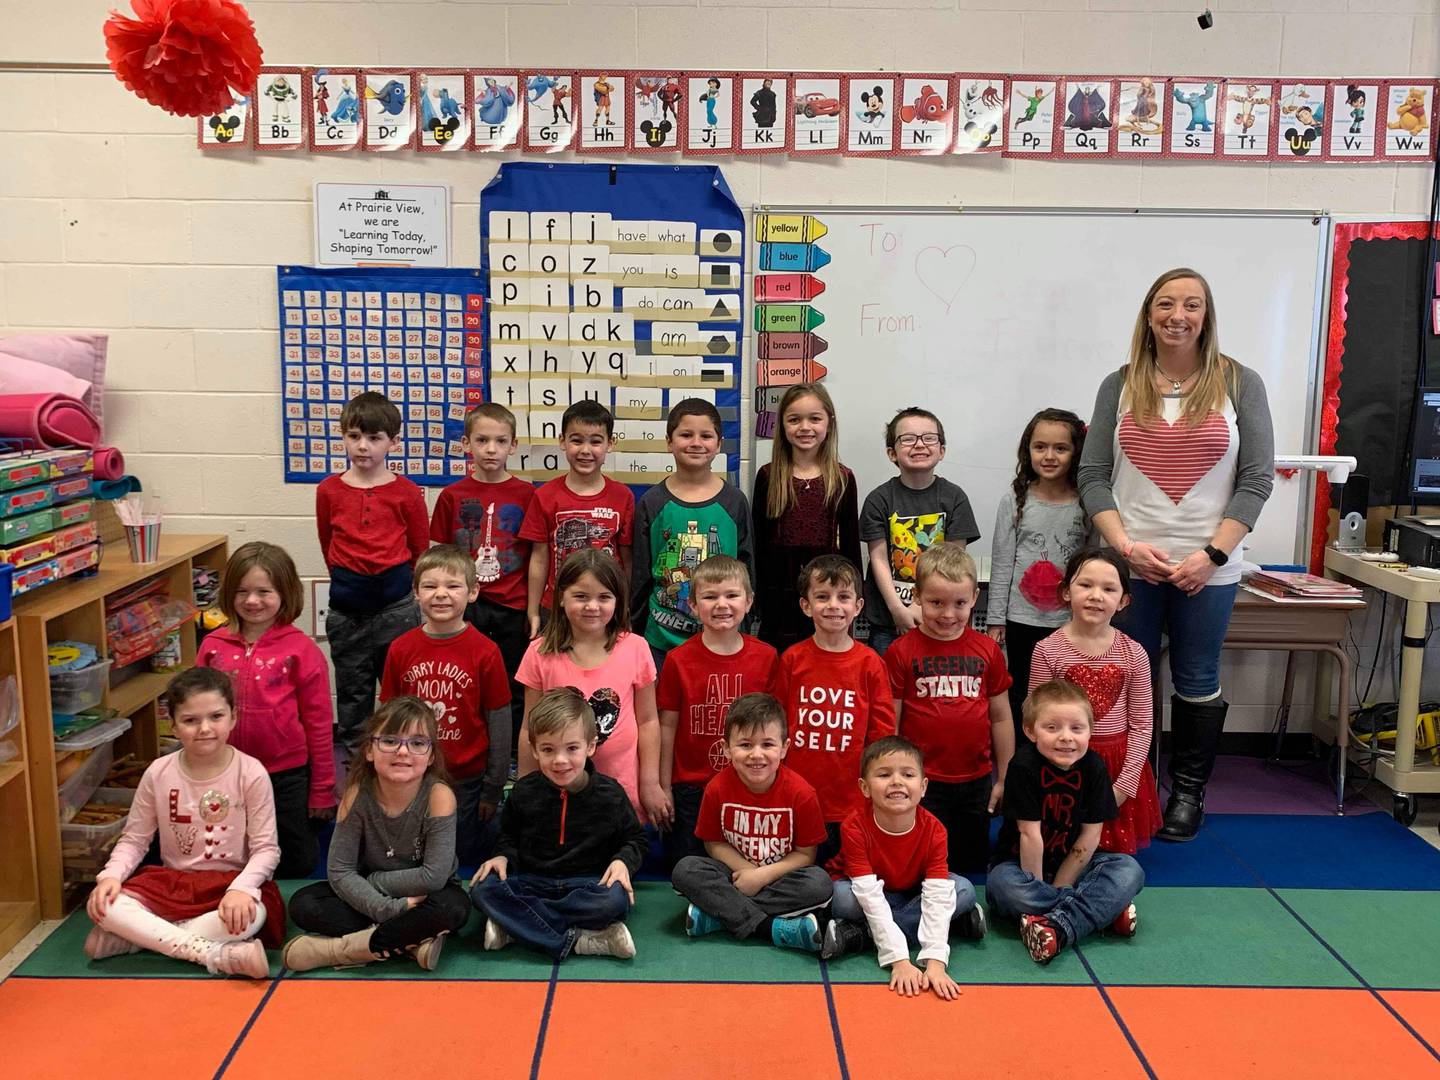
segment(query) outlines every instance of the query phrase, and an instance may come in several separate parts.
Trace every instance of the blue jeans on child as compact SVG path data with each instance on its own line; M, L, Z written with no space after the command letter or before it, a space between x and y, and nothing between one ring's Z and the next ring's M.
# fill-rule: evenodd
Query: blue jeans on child
M1074 886L1058 888L1029 874L1015 861L1001 862L990 869L986 884L987 903L997 918L1014 919L1023 914L1044 914L1064 935L1066 943L1072 945L1099 929L1107 928L1125 909L1144 886L1144 872L1136 860L1128 855L1096 851Z
M918 934L921 918L922 897L920 889L905 893L886 890L884 894L896 922L911 948L919 948ZM846 878L834 883L830 912L832 918L866 924L865 915L854 895L851 882ZM949 873L949 879L956 887L956 904L953 919L970 912L976 906L976 894L970 882L960 875Z
M1221 646L1227 632L1238 585L1205 586L1194 596L1187 596L1183 591L1167 583L1153 584L1132 576L1131 583L1131 604L1114 618L1114 625L1136 640L1146 651L1153 669L1157 671L1162 631L1169 636L1169 664L1175 694L1184 700L1202 702L1218 697L1220 689L1219 667Z
M475 885L470 894L472 903L510 935L558 960L562 960L569 954L581 929L599 930L626 917L630 908L628 895L619 884L601 886L598 877L557 878L512 873L503 882L494 872Z
M467 780L453 782L452 787L457 801L456 818L456 854L460 866L468 868L477 867L490 858L499 832L499 811L487 821L481 821L477 813L485 777L481 775Z

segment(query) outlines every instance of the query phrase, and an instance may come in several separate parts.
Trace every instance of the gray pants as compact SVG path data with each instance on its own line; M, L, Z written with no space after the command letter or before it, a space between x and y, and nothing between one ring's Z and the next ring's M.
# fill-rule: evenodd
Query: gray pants
M676 865L671 883L677 891L707 914L719 920L738 938L749 937L767 918L798 916L826 906L832 895L832 882L827 872L814 865L791 871L764 888L752 897L744 895L731 881L731 871L722 863L707 856L686 856Z
M342 612L332 607L327 613L326 628L335 675L337 710L336 744L354 750L365 724L374 710L376 693L391 642L420 623L418 603L413 595L409 595L366 617Z

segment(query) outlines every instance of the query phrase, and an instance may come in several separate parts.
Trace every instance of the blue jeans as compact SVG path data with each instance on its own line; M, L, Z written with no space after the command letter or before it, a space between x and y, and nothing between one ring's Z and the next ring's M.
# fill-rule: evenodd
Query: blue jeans
M620 885L601 886L598 877L557 878L512 873L503 882L494 872L471 889L471 901L483 914L492 919L511 936L559 960L563 960L570 952L581 929L599 930L625 918L629 910L629 897Z
M477 867L491 856L498 833L499 811L488 821L479 821L478 807L485 778L483 774L466 780L452 782L452 788L457 800L456 821L456 854L460 865L469 868Z
M882 656L894 642L898 639L898 635L893 627L883 627L872 624L868 641L869 647Z
M913 949L920 947L918 936L922 910L922 893L918 889L908 893L885 891L885 896L897 925L904 934L908 945ZM830 912L832 918L865 924L865 915L854 895L851 882L846 878L834 883ZM956 886L956 904L953 919L969 912L977 905L973 885L965 878L951 872L948 879Z
M1015 861L1001 862L990 869L986 885L987 904L998 918L1017 918L1023 914L1043 914L1061 930L1067 944L1074 944L1097 930L1109 926L1125 909L1144 886L1144 872L1136 860L1128 855L1096 851L1074 886L1058 888L1029 874Z
M1114 618L1114 625L1136 640L1147 651L1153 671L1158 669L1162 630L1168 634L1170 671L1175 694L1186 701L1207 702L1220 696L1219 666L1221 646L1227 631L1238 585L1205 586L1193 598L1169 583L1153 584L1133 576L1131 582L1132 602Z

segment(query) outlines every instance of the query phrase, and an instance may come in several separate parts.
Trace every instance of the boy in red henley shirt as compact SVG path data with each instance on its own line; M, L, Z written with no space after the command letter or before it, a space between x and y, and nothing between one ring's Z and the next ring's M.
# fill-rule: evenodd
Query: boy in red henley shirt
M489 857L494 840L494 820L502 794L511 752L510 688L497 644L466 622L467 605L473 602L478 587L474 562L466 552L448 544L429 549L417 562L414 575L415 590L424 622L397 639L389 649L381 685L382 701L401 695L417 696L436 712L438 747L451 778L457 804L456 854L462 866L475 866Z
M429 546L429 520L422 492L413 481L386 468L385 459L397 442L402 421L399 409L378 392L365 392L350 400L339 418L350 466L344 473L323 479L316 490L316 519L321 551L331 577L326 627L337 690L337 745L351 749L374 708L376 687L390 642L420 622L411 586L411 566Z
M840 849L840 823L864 801L855 784L865 746L894 732L894 707L884 663L874 651L850 637L850 628L863 606L858 569L844 556L828 555L811 560L802 570L798 586L802 610L814 622L815 634L782 654L775 693L785 707L792 731L788 764L816 789L827 828L827 838L815 858L821 866Z

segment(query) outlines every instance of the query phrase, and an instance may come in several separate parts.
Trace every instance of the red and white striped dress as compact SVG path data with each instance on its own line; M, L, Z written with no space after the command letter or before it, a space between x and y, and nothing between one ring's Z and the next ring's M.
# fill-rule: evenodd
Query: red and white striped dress
M1101 850L1131 854L1147 845L1162 823L1155 779L1148 759L1153 731L1153 699L1149 660L1141 645L1117 629L1112 643L1105 652L1095 657L1078 650L1062 628L1039 642L1033 654L1028 691L1049 680L1062 679L1081 687L1089 698L1094 718L1090 745L1104 760L1113 782L1126 797L1115 820L1105 823L1100 842Z

